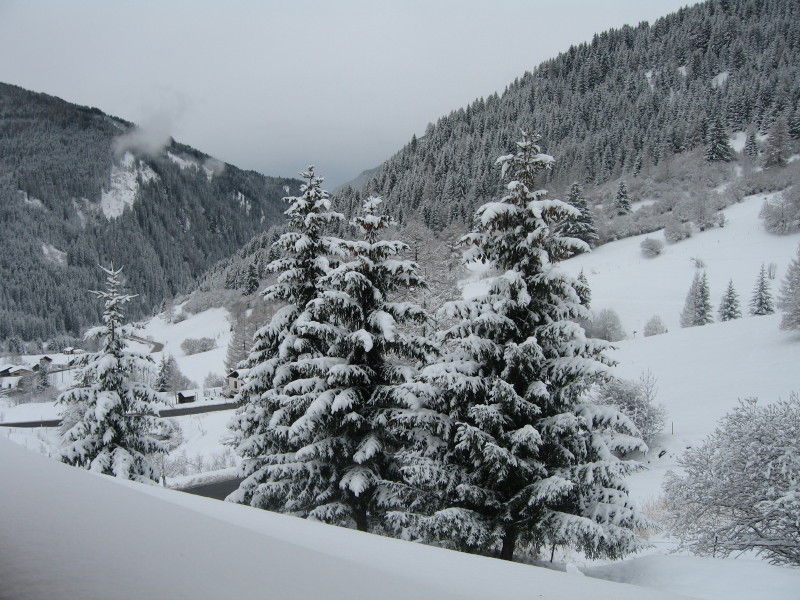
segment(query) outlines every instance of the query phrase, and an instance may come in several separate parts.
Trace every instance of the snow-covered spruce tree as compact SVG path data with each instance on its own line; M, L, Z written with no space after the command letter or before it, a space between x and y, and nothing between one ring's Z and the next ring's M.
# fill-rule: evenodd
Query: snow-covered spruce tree
M718 118L714 120L709 128L707 136L707 145L705 155L706 160L710 162L720 161L729 162L733 159L734 155L733 149L729 143L728 134L721 119Z
M782 167L786 165L789 152L787 124L785 117L779 116L775 121L767 137L764 154L764 168L778 167Z
M755 161L759 155L759 148L758 143L756 139L755 131L752 130L748 132L746 140L744 147L744 153L751 161Z
M727 289L723 296L718 310L719 320L722 321L727 321L741 318L742 314L741 313L739 297L734 287L732 279L730 280Z
M576 289L581 305L588 309L591 309L591 289L587 279L583 270L581 270L576 281Z
M153 482L157 476L149 456L164 452L163 444L153 436L159 421L155 404L160 400L155 392L142 382L143 377L153 366L150 358L125 349L122 307L134 296L124 294L120 269L103 269L107 276L105 290L92 292L105 302L102 325L89 331L86 336L99 336L101 346L99 352L83 355L77 361L78 368L77 385L59 396L62 417L70 424L62 432L61 460L71 465L78 466L100 473L142 482Z
M631 205L626 185L624 180L621 180L618 187L615 199L615 206L617 214L621 216L631 213Z
M231 443L242 458L240 473L243 480L238 490L229 495L228 500L268 509L282 508L291 482L286 479L283 468L294 460L289 441L289 427L305 410L324 386L323 378L308 375L314 363L327 349L320 339L309 337L297 329L298 322L308 322L307 305L320 294L320 280L331 268L330 258L337 250L340 241L325 234L327 227L344 217L332 210L328 192L322 189L322 179L316 176L312 165L301 175L306 181L301 187L301 196L283 198L290 205L285 212L288 219L286 231L273 243L279 257L267 266L267 270L278 274L276 283L263 290L265 300L283 303L268 323L256 331L252 348L242 366L247 369L239 392L235 398L243 404L229 426L232 431Z
M800 330L800 246L798 246L797 256L791 262L781 286L778 302L778 307L783 313L780 328L786 330Z
M592 382L605 377L610 360L605 356L606 343L586 338L577 320L588 318L588 310L581 305L575 281L557 268L556 262L586 247L582 241L558 235L559 223L580 214L565 202L547 199L537 183L554 162L552 157L541 153L536 138L524 133L515 153L497 159L508 182L503 199L482 205L476 213L473 231L462 239L468 248L465 258L490 263L498 274L485 281L485 292L469 300L449 303L442 309L454 323L439 334L445 358L424 367L419 381L408 386L407 409L397 414L411 442L400 456L409 493L406 510L392 513L390 523L417 539L474 552L493 553L510 560L520 545L532 553L566 544L593 556L619 557L639 547L632 529L644 523L629 500L624 478L636 465L617 459L615 453L645 447L631 422L615 409L584 402L583 395Z
M598 241L598 236L592 215L589 209L581 187L579 183L576 182L571 185L566 202L575 208L580 212L580 216L576 219L569 219L565 222L563 231L560 233L565 236L577 238L583 241L590 247L596 246Z
M688 293L686 297L684 308L681 314L680 321L681 327L690 327L706 325L713 322L713 311L710 300L710 292L707 275L705 271L697 271L694 277Z
M309 306L310 320L298 327L305 335L323 340L327 348L326 357L316 363L316 372L324 381L325 389L310 402L304 414L291 425L289 435L295 459L283 467L289 480L283 509L327 522L369 531L377 525L392 493L391 481L400 478L392 457L396 445L388 427L393 410L399 406L404 387L415 376L414 366L435 350L425 339L411 332L407 325L426 321L424 310L414 303L393 301L392 297L398 290L422 286L417 264L398 257L409 248L404 242L380 239L392 220L379 212L381 198L370 197L364 202L362 213L351 222L360 233L360 239L342 242L344 261L319 281L324 290Z
M750 303L750 314L756 316L761 316L771 314L775 311L774 303L765 266L762 263L753 291Z
M254 294L258 289L260 285L260 280L258 270L254 260L248 267L243 292L246 295Z
M173 363L169 361L167 355L163 354L158 364L156 379L154 385L154 389L159 392L166 392L170 391L170 384L172 380L172 369Z

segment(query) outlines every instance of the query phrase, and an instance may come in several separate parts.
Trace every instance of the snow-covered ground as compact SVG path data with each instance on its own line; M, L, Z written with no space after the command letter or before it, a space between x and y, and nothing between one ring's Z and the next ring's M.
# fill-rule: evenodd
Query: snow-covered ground
M0 486L0 504L3 508L3 525L0 529L0 596L17 600L91 598L108 600L138 598L205 599L229 598L334 599L429 599L514 598L624 600L676 599L677 595L410 543L193 496L153 486L125 483L59 464L0 439L0 480L15 484Z
M633 237L607 244L563 263L563 268L575 276L583 269L592 290L592 309L612 308L618 312L628 334L640 336L644 325L653 315L659 315L670 330L677 329L686 294L696 270L692 259L702 259L709 278L713 303L716 308L730 278L739 293L745 307L749 300L760 266L775 263L778 277L772 283L774 293L800 242L800 233L780 236L766 232L758 215L765 200L772 195L752 195L725 210L726 223L724 227L696 233L690 238L674 244L666 244L662 254L654 258L644 258L639 244L647 237L664 240L662 231Z
M164 344L163 353L174 356L183 374L200 386L208 374L224 375L224 362L231 335L228 309L218 307L209 309L189 316L184 320L176 323L169 322L164 315L158 315L145 322L143 328L136 333L142 337ZM187 339L209 337L216 341L216 347L210 351L186 356L180 345ZM162 352L152 354L155 361L160 360ZM177 306L176 312L180 312L181 306ZM148 351L145 347L139 351Z

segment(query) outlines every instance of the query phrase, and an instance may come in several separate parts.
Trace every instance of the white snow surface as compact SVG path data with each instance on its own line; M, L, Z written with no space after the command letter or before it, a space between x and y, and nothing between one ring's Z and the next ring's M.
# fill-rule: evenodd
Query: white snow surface
M729 139L729 143L733 149L737 152L742 152L746 143L747 136L747 132L743 131L738 131L733 133Z
M800 594L800 569L773 566L762 561L745 559L731 560L673 555L653 555L583 570L586 574L608 580L650 587L675 593L680 593L704 600L796 600Z
M181 322L171 323L161 314L147 321L138 335L164 344L163 353L174 356L182 373L200 386L208 374L213 373L224 375L224 362L231 336L228 309L217 307L189 316ZM200 338L209 337L215 339L217 345L210 351L187 356L181 348L181 343L188 338ZM161 359L162 351L151 355L156 362ZM180 311L180 306L175 310Z
M715 312L729 279L733 279L745 312L761 264L774 262L777 267L777 279L770 282L773 293L777 293L779 283L800 242L800 233L781 236L767 233L758 215L766 199L775 194L759 194L748 197L724 210L726 223L724 227L694 233L692 237L675 244L666 244L662 254L654 259L642 256L640 245L644 238L653 237L663 240L663 230L629 238L601 246L590 253L580 255L563 263L561 268L575 276L583 269L592 291L592 310L611 308L617 311L629 336L635 331L640 332L651 316L659 314L669 330L678 329L680 313L695 271L691 258L701 258L705 263L711 289L711 298Z
M40 599L216 599L361 599L536 598L555 600L590 598L597 600L665 600L678 595L400 541L140 484L124 483L47 459L0 439L0 480L14 483L0 487L4 523L0 530L0 595L17 600Z
M722 87L727 81L730 75L730 71L722 71L716 75L711 79L711 83L712 87L717 88Z
M139 187L139 177L145 182L157 179L158 175L148 166L134 157L132 153L126 151L119 164L112 165L110 179L110 188L102 191L100 205L103 213L108 220L115 219L122 215L126 206L132 207L134 203Z
M49 261L60 266L65 266L67 263L67 252L60 250L51 244L47 243L43 243L41 246L44 257Z

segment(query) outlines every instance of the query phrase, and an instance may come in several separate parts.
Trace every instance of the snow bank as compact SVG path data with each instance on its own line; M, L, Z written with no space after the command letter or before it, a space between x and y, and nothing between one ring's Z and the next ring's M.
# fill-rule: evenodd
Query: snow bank
M4 511L4 523L0 530L0 594L17 600L38 599L222 598L341 599L448 599L536 597L546 599L644 600L678 598L671 594L394 540L139 484L126 484L51 461L0 439L0 503Z
M800 592L800 569L773 566L759 560L729 560L672 555L662 556L654 555L586 569L585 574L611 581L641 585L679 594L686 594L702 600L714 600L722 598L729 600L796 600Z
M119 165L112 165L110 179L110 186L107 190L103 190L101 195L100 206L105 217L109 220L117 218L122 215L125 207L131 207L135 200L139 187L139 177L144 183L158 178L158 175L148 166L134 157L132 153L126 151Z

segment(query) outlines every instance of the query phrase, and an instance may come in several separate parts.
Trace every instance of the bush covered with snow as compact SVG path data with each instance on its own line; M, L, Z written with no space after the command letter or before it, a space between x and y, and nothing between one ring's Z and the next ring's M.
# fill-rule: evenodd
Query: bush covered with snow
M655 315L649 319L644 328L643 333L645 337L651 337L649 336L659 335L667 332L666 326L664 324L660 316Z
M213 338L207 337L203 337L199 338L186 338L181 344L181 348L186 355L191 355L209 351L214 349L216 346L216 342Z
M772 233L784 235L798 231L800 231L800 185L796 184L771 200L766 200L759 215L763 220L765 228Z
M612 342L620 341L627 337L619 316L613 309L605 308L593 314L591 321L585 324L586 333L590 337L602 339Z
M684 547L702 555L723 556L750 551L756 552L776 564L800 565L800 487L800 435L800 397L795 393L788 399L767 405L759 404L756 399L747 399L723 418L717 429L700 446L688 449L679 462L682 472L668 472L664 485L669 525Z
M690 224L681 222L677 217L673 217L668 220L664 230L665 239L670 243L676 243L684 239L691 237L691 229Z
M666 411L663 406L655 402L657 389L655 377L649 372L642 375L638 381L632 381L618 378L614 378L596 387L593 400L598 404L614 406L633 421L646 443L650 444L653 440L663 429L666 416Z
M661 254L664 248L664 243L658 239L652 238L646 238L639 244L643 255L648 258L653 258Z

